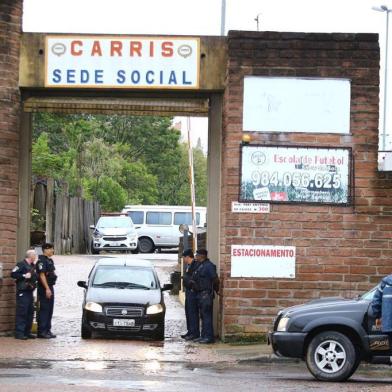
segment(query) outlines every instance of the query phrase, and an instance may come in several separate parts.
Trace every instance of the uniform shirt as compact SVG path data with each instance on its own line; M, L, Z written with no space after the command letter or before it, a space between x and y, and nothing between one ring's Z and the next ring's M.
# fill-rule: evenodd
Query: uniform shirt
M44 255L40 255L38 259L37 266L37 273L39 274L44 272L49 286L53 286L56 282L57 278L57 276L55 273L55 268L54 261L50 258ZM43 287L42 283L39 279L39 287Z
M14 268L11 273L11 277L16 280L17 290L20 291L31 291L36 288L37 280L37 275L35 271L35 267L34 264L30 264L25 260L18 262ZM32 277L28 278L25 278L24 275L30 272Z
M200 266L193 274L193 279L196 283L197 291L209 291L212 295L213 289L214 282L217 278L216 267L209 259L202 261Z
M382 332L392 332L392 275L389 275L382 279L382 280L378 286L373 298L371 306L372 306L373 313L376 318L381 318Z
M186 268L184 273L183 280L184 287L188 289L192 289L193 287L192 283L191 282L194 271L197 270L197 269L200 264L199 262L194 259L193 259L191 263L192 264L187 264Z

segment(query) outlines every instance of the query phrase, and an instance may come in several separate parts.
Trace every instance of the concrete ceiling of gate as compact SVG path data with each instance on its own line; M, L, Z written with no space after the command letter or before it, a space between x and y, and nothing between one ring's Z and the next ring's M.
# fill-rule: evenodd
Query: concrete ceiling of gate
M165 93L177 97L188 96L192 93L197 95L198 94L220 92L224 91L227 60L227 42L225 37L211 36L200 36L200 69L199 88L194 90L188 90L185 92L179 90ZM30 90L39 89L44 89L47 96L50 89L45 87L45 38L47 34L37 33L23 33L21 42L19 80L19 85L21 89L26 89ZM64 89L62 93L66 95L71 89ZM96 89L101 91L97 94L102 94L102 89ZM95 89L91 89L90 94ZM152 91L147 89L145 92ZM110 94L111 90L106 92ZM73 37L73 34L68 35ZM127 90L132 92L132 89ZM52 36L56 34L49 34ZM70 95L74 94L70 92Z

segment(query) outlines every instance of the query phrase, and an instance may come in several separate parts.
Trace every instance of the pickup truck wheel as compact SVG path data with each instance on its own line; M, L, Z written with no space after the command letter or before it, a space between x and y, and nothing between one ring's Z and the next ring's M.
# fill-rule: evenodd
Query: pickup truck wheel
M351 340L345 335L336 331L325 331L315 336L311 341L308 347L306 355L306 363L309 370L316 379L324 381L329 381L333 382L346 380L353 374L360 361L357 357L357 353Z
M140 253L152 253L154 250L154 244L151 239L147 238L140 238L138 244L138 249Z

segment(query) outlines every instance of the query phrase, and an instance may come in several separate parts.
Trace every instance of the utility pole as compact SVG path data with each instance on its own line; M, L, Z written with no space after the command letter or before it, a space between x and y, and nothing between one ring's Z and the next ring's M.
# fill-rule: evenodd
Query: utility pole
M225 28L226 10L226 0L222 0L221 5L221 36L224 36L225 34Z
M195 206L196 208L195 199L195 193L194 174L193 155L193 151L191 143L191 130L190 117L187 117L188 148L189 168L190 191L191 195L192 218L193 236L193 241L192 248L195 252L197 248L197 234L196 215Z
M258 13L255 19L254 20L256 21L257 25L257 31L259 31L259 18L261 14L262 13Z
M389 28L389 15L392 10L385 5L382 5L378 7L376 6L372 7L373 10L380 12L385 12L386 16L386 20L385 47L385 53L384 76L384 89L383 112L383 127L382 142L381 151L386 151L386 145L387 123L387 113L388 81L387 76L388 78L388 60Z

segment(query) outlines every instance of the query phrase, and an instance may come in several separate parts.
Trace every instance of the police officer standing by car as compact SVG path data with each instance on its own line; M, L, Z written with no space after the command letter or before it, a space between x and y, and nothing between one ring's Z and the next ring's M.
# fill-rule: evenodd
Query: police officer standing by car
M379 284L377 288L373 297L371 306L372 306L373 313L376 318L376 326L381 328L382 332L387 333L391 341L392 337L392 274L383 278Z
M213 308L214 290L218 292L219 288L219 279L216 272L216 267L207 257L208 254L206 249L201 249L196 251L196 260L200 263L200 267L195 270L192 275L192 282L193 288L196 292L197 296L197 301L200 313L202 325L201 337L192 341L204 344L214 343L213 318Z
M33 250L28 250L23 261L18 262L12 271L11 276L16 282L16 307L15 330L15 338L22 340L33 339L36 337L31 332L34 313L34 300L33 293L37 284L37 275L35 271L35 266L34 264L37 258L36 252Z
M42 248L43 254L39 256L37 264L37 272L39 276L38 283L38 294L39 308L37 317L38 329L38 333L37 337L46 339L55 338L56 336L51 331L51 323L54 305L54 288L57 278L55 271L55 266L52 257L54 253L54 246L50 243L43 243Z
M192 286L191 281L193 273L201 264L194 259L194 255L192 249L186 249L183 253L183 258L185 265L185 269L183 277L183 284L185 291L185 312L187 328L187 332L180 336L186 340L193 340L200 337L199 314L199 310L197 300L197 294L194 290Z

